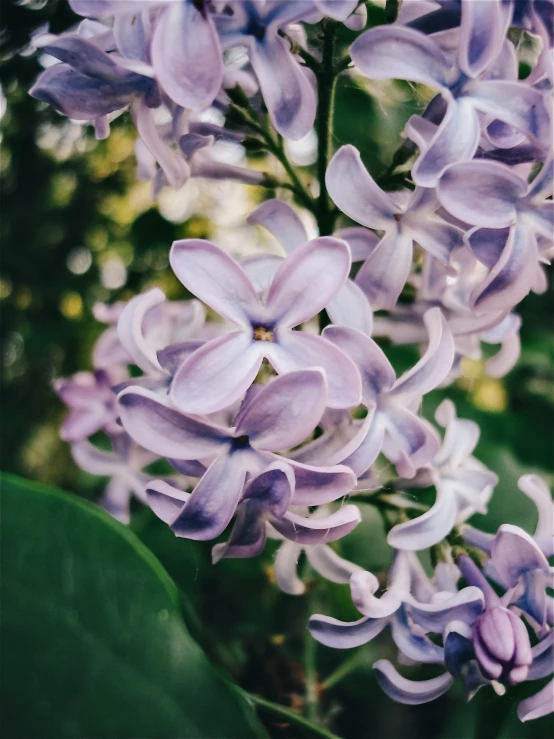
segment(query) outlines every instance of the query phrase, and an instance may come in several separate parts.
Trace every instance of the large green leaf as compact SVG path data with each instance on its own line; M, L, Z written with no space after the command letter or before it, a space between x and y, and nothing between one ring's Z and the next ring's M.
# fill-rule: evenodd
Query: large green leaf
M180 615L177 589L157 560L130 531L87 502L42 485L5 474L2 479L2 606L1 610L2 700L2 728L4 737L89 739L188 738L266 737L266 733L244 697L212 667L189 634Z

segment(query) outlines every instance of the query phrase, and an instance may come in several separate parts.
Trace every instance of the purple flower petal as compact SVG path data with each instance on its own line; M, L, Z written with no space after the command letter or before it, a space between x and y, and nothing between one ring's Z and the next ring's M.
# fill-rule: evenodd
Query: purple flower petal
M290 504L295 488L295 479L293 469L284 461L275 461L248 483L243 496L245 500L255 500L263 505L266 511L279 518L285 515Z
M287 463L294 469L296 485L293 500L293 505L318 505L334 501L352 491L356 484L356 478L350 469L342 465L320 467L304 464L288 458Z
M440 309L436 307L428 310L423 317L429 336L429 345L424 355L414 367L403 374L396 382L389 393L391 397L406 399L413 399L423 396L435 388L446 378L451 369L454 359L455 348L452 334Z
M71 449L72 456L80 468L92 474L102 476L111 476L120 468L121 462L113 452L107 452L96 447L88 441L82 441L72 444Z
M385 426L382 414L370 412L363 421L358 433L340 450L331 455L329 462L339 462L350 468L357 477L361 477L371 466L377 458L383 446Z
M193 2L171 2L158 17L151 46L152 62L159 82L170 97L178 104L193 110L203 110L213 102L221 87L223 79L223 67L222 54L217 33L210 14L200 12Z
M271 119L276 130L288 139L299 140L309 132L314 123L316 111L316 97L311 83L301 67L290 52L288 43L275 33L267 33L263 41L253 43L250 52L251 63L259 82L261 91Z
M219 536L224 530L234 514L243 491L247 472L241 455L239 453L230 455L222 455L214 460L194 489L190 497L182 510L170 526L171 530L179 537L205 541Z
M190 169L184 158L174 151L162 137L158 128L155 124L152 109L142 100L141 102L133 107L134 119L137 130L141 140L161 168L169 185L175 189L180 188L190 176Z
M340 326L345 326L356 329L365 334L370 335L373 327L373 315L370 304L365 294L357 284L348 278L337 294L329 303L327 307L328 314L332 321Z
M384 692L395 701L401 703L409 705L420 705L435 700L446 692L450 687L454 679L448 672L435 678L419 681L408 680L400 675L389 661L385 659L380 659L374 665L377 681Z
M143 294L136 296L127 303L118 320L118 333L121 343L136 365L146 373L159 373L162 369L152 345L146 339L143 332L143 323L145 316L152 307L162 304L165 300L165 294L158 288L154 288Z
M540 679L549 675L554 671L554 632L552 629L542 640L531 649L532 655L532 663L529 669L528 680L535 680Z
M379 583L376 577L372 573L365 571L362 571L353 573L350 580L352 600L355 607L366 617L378 619L385 618L395 613L401 607L403 593L398 589L391 586L381 597L375 597L374 594L379 588Z
M360 153L354 146L346 145L340 148L329 163L326 174L326 186L332 200L346 215L362 225L377 229L387 229L395 225L394 216L399 210L391 199L375 182L361 161Z
M206 458L219 453L230 438L227 431L197 419L189 417L165 405L159 395L141 388L131 387L124 390L118 397L122 423L129 434L137 443L161 456L182 460L193 460Z
M455 217L467 223L487 228L501 229L512 224L516 216L516 203L526 190L526 183L510 168L500 163L483 160L461 163L451 167L443 174L437 189L437 195L442 205Z
M241 397L254 381L262 363L263 353L262 342L254 342L248 333L240 331L222 336L206 343L188 357L174 376L170 391L170 397L177 407L186 412L196 414L204 414L214 412L229 406Z
M538 475L524 475L518 479L518 487L524 494L532 500L536 507L538 512L538 520L535 532L535 538L540 544L546 556L551 556L553 552L554 539L553 534L552 521L554 514L554 504L550 491L544 481Z
M350 252L346 243L332 237L320 237L309 242L298 248L284 260L279 268L268 293L266 305L267 319L284 327L294 327L306 321L324 309L330 300L336 295L348 276L351 264Z
M501 2L462 2L458 59L460 68L470 77L476 77L484 71L498 56L505 38L506 24Z
M250 500L240 503L230 538L227 542L214 545L212 552L212 561L215 565L221 558L248 558L256 556L263 551L266 540L266 525L263 513L263 504L256 500Z
M389 460L394 463L400 476L410 479L415 476L416 471L433 459L440 447L440 441L436 432L430 424L407 409L390 404L382 414L386 425L386 434L382 451Z
M503 80L472 81L467 87L466 100L478 110L502 121L525 133L533 141L540 145L550 137L550 122L545 100L542 92L522 82L515 82Z
M313 637L319 642L331 648L346 649L360 646L367 643L377 636L387 625L387 619L373 619L365 617L357 621L351 622L345 622L322 615L313 615L309 621L308 628Z
M554 680L551 680L548 684L543 687L539 692L521 702L518 707L517 712L519 719L524 722L542 717L554 712Z
M318 367L324 370L328 388L328 405L332 408L345 408L352 407L358 404L361 398L361 381L359 372L353 361L341 350L323 338L306 332L294 331L284 331L279 333L277 346L269 344L266 348L266 354L277 371L283 374L297 370L312 367Z
M134 13L140 13L145 10L161 5L167 4L168 0L123 0L84 0L68 0L70 5L74 12L80 15L96 18L101 18L114 15Z
M327 543L341 538L351 532L361 521L361 516L358 508L353 505L346 505L334 513L324 518L307 518L291 512L286 513L282 518L271 518L270 521L273 527L282 535L288 539L304 545L315 545Z
M412 266L413 252L413 238L411 232L394 227L387 231L374 251L365 262L356 277L356 282L367 295L373 310L391 309L395 306L408 278Z
M409 613L413 621L428 631L435 633L442 633L449 622L458 621L471 625L483 611L485 607L484 595L481 589L475 586L469 586L450 596L427 604L418 602L412 599L407 599L409 606Z
M354 329L329 325L323 332L323 337L335 344L346 354L353 359L360 372L362 380L362 399L367 408L374 405L378 396L389 391L395 382L395 373L393 368L384 353L376 343L367 336Z
M275 199L271 199L264 202L253 211L246 220L249 224L262 225L274 235L283 247L286 253L290 253L308 241L305 229L297 213L288 203Z
M329 547L324 545L307 547L306 552L307 559L315 570L323 577L327 580L337 583L348 583L353 573L362 570L359 566L348 561L340 557L334 550Z
M521 528L508 524L503 524L500 528L492 543L492 556L495 569L500 577L503 584L506 588L514 587L522 575L533 570L540 570L548 574L549 569L548 561L539 547L532 538Z
M320 11L324 13L327 16L339 20L344 21L355 11L358 4L358 0L315 0L315 3Z
M75 120L90 121L113 112L124 108L129 104L134 91L128 84L120 84L87 76L73 70L68 64L57 64L44 71L29 92L35 98L47 103L68 117Z
M446 114L428 146L415 163L412 169L412 178L417 185L428 188L436 187L441 176L447 167L456 163L472 159L477 149L481 134L480 122L471 102L465 98L460 98L449 102Z
M188 290L222 316L242 327L250 326L250 317L259 313L259 303L254 289L243 269L237 262L215 245L207 241L195 239L187 239L174 242L170 252L170 264L176 276Z
M319 368L292 372L275 379L260 392L241 417L235 432L237 436L247 435L253 447L266 451L284 451L300 444L316 427L326 407L327 396L325 376Z
M335 235L342 240L346 241L350 248L353 262L364 261L373 253L380 241L379 237L374 232L362 227L348 227L338 231Z
M456 493L445 479L437 487L436 501L432 507L424 514L410 521L396 525L392 528L387 537L387 543L395 549L413 551L420 551L440 542L449 534L454 525L458 509Z
M361 72L372 79L398 79L419 82L435 89L447 88L447 75L452 63L436 43L418 31L398 26L379 26L363 33L351 46L352 59Z
M434 643L427 637L414 632L409 623L405 607L401 607L397 612L395 618L392 619L392 636L395 643L399 650L407 657L420 663L427 664L444 664L444 649Z
M510 227L497 229L485 228L478 228L472 229L467 233L466 237L468 244L474 255L480 262L492 270L499 260L506 245L510 232Z
M171 524L179 514L190 497L190 493L183 492L164 481L160 480L152 480L147 485L146 489L147 501L153 512L163 521L168 524Z
M536 275L538 256L537 242L533 234L521 223L511 228L509 237L501 257L484 282L473 291L470 296L470 304L477 313L482 314L487 312L502 311L508 310L522 300L529 292L533 286Z
M305 586L301 580L297 577L297 566L299 557L302 551L302 547L294 542L286 540L282 543L277 552L275 557L274 568L275 576L278 587L284 592L290 595L302 595L305 591Z

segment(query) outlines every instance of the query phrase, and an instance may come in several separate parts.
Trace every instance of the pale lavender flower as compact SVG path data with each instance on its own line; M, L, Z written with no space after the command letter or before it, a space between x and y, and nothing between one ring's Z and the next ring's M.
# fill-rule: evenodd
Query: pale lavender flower
M551 199L552 189L552 157L548 158L538 176L529 185L511 169L497 162L477 161L455 165L444 172L436 192L442 204L453 216L480 228L469 233L468 240L475 256L490 270L485 280L475 288L470 297L470 305L479 313L512 308L536 285L540 259L544 259L538 247L537 236L545 238L545 251L551 248L554 223L554 206Z
M116 396L112 389L115 384L123 379L121 375L117 376L102 369L97 369L92 372L80 372L67 379L57 379L54 383L54 388L59 397L70 409L60 431L61 438L65 441L72 442L82 441L98 431L103 430L110 434L117 434L122 432L122 427L117 423L119 414L118 412Z
M506 18L500 2L465 2L462 6L462 14L457 59L443 51L434 40L415 30L398 26L380 26L367 31L355 41L351 48L352 59L361 72L374 79L405 79L424 84L440 92L447 104L446 111L438 129L414 165L411 174L417 185L434 188L446 167L457 162L470 160L476 152L481 136L481 124L478 113L483 113L491 120L498 120L524 134L541 147L549 137L549 117L542 92L523 82L506 79L486 79L487 70L500 54L504 41ZM481 11L488 17L484 22Z
M414 367L396 379L394 370L383 352L373 340L354 329L332 326L325 328L324 336L338 346L356 362L362 378L362 404L368 411L366 418L358 423L358 431L347 445L330 456L330 463L341 462L352 468L358 477L365 473L381 452L395 465L400 475L411 479L418 469L429 462L439 450L440 443L437 434L430 424L415 414L422 397L444 380L450 370L454 356L454 345L451 333L439 309L434 307L424 316L429 336L429 345L423 357Z
M128 524L130 520L130 506L131 498L135 496L142 504L147 504L146 489L147 483L151 478L141 470L157 459L156 455L146 451L135 444L126 433L111 436L112 451L101 449L86 441L75 442L71 447L72 456L79 467L89 473L97 476L110 478L99 504L120 522Z
M190 468L188 461L206 462L207 469L189 499L180 498L182 508L172 521L171 527L175 535L202 540L214 538L224 530L234 514L249 476L261 474L271 464L281 459L274 452L284 451L301 443L315 428L326 406L326 385L323 373L316 369L293 372L277 378L264 388L250 394L241 408L231 429L175 411L160 396L140 388L128 388L118 396L122 421L129 435L145 448L169 459L178 470L188 475ZM356 477L344 466L322 468L301 464L293 460L286 460L294 472L295 486L292 502L296 505L313 505L335 500L353 488Z
M445 428L444 439L440 450L426 468L420 471L413 480L406 482L411 486L435 485L436 499L434 505L424 514L410 521L393 526L387 537L387 543L396 549L421 550L430 547L444 539L455 525L459 525L475 513L486 513L486 505L499 478L471 455L479 439L480 429L474 421L457 419L454 404L449 400L444 400L438 408L435 417L438 423ZM402 489L403 480L396 480L395 487Z
M192 239L174 242L170 254L170 263L176 275L187 288L214 310L237 326L237 330L207 343L186 360L175 374L169 395L178 407L189 413L211 413L229 405L243 395L256 377L265 357L280 374L307 367L320 367L324 369L329 387L328 403L332 407L347 407L356 405L360 399L361 381L355 364L345 353L322 337L293 329L321 311L337 293L347 277L351 262L349 249L345 243L330 237L321 237L303 245L280 264L263 303L255 287L240 264L210 242Z
M440 261L448 263L452 250L463 246L463 235L460 229L447 223L435 214L440 205L432 189L417 188L414 192L386 193L377 185L363 164L358 150L350 145L345 145L335 154L328 167L326 175L326 186L333 201L347 215L360 224L384 232L382 237L357 274L356 282L367 295L374 310L394 307L411 271L413 256L414 241Z
M228 3L228 11L218 14L215 21L223 49L228 49L237 46L245 46L255 73L272 122L276 130L288 139L297 140L303 138L313 126L316 110L316 97L311 81L302 67L290 52L290 44L279 35L279 30L310 15L314 9L314 4L309 0L291 0L284 2L269 0L263 2L246 1Z

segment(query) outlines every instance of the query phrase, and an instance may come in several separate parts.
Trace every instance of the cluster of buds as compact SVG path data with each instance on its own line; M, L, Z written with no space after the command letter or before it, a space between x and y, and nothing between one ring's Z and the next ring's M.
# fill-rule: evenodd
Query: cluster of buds
M520 488L538 505L539 521L534 537L509 524L488 536L466 523L476 513L484 513L498 478L472 455L480 435L477 423L458 418L453 402L445 399L434 416L443 434L420 413L424 396L457 380L463 357L480 358L482 342L501 346L485 367L490 376L504 376L518 360L520 317L512 311L529 292L546 290L544 266L554 255L551 127L552 77L551 2L508 0L407 3L396 22L366 30L365 5L351 0L69 0L76 13L92 16L71 33L38 37L34 43L59 61L43 73L31 92L70 117L93 121L100 136L108 135L108 118L130 106L141 144L142 163L158 183L179 187L192 174L261 183L264 173L215 163L209 152L215 136L241 140L252 118L243 116L241 130L206 122L202 112L214 106L224 114L238 85L254 111L264 103L275 131L289 140L302 138L323 115L322 83L326 50L309 44L304 24L321 23L321 35L342 21L358 34L340 71L377 80L402 79L436 91L425 111L407 121L403 149L405 189L385 192L365 169L358 150L347 144L329 161L320 189L356 225L334 230L335 211L318 220L320 234L311 239L296 208L281 200L267 200L248 217L250 226L267 228L282 245L282 255L261 253L238 260L208 240L176 240L168 254L173 273L195 299L171 303L157 287L125 303L98 307L97 317L109 325L93 351L93 371L57 382L56 389L71 411L61 431L83 469L112 478L103 499L106 508L128 521L130 496L136 495L180 537L207 541L221 536L233 522L227 541L214 544L213 558L258 556L269 537L282 540L276 559L277 583L290 595L304 592L295 567L302 551L322 578L349 584L362 620L347 624L319 614L309 621L312 636L330 647L347 648L368 642L389 625L400 653L412 662L443 665L443 675L423 682L408 681L385 659L374 665L381 686L394 700L415 705L435 699L460 677L469 696L486 683L497 689L546 676L552 669L554 612L552 605L552 501L543 481L533 475L520 478ZM384 595L376 576L339 557L328 544L350 533L362 519L356 498L392 509L387 539L394 556ZM420 347L421 360L398 377L375 336ZM521 80L513 29L527 33L539 50L529 77ZM519 705L520 719L536 718L553 710L552 684ZM433 486L437 494L431 508L415 502L403 490ZM176 473L160 480L143 471L157 457L167 460ZM416 553L431 548L441 556L432 578L425 573ZM113 452L100 451L88 438L101 430L111 439ZM227 49L246 48L243 68L231 68ZM154 114L162 107L171 121L159 126ZM302 205L310 204L309 191L301 189Z

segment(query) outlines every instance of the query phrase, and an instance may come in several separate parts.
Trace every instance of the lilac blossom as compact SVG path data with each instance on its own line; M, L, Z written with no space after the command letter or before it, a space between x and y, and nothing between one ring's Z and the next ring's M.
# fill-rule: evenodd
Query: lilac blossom
M136 497L143 505L147 502L146 487L150 477L141 470L157 459L156 455L146 451L134 443L126 433L111 435L112 451L107 451L94 446L88 441L80 441L73 444L71 448L73 458L80 468L91 474L110 478L100 501L101 506L118 520L125 524L130 522L130 502L132 497Z
M394 307L411 271L414 241L442 262L448 263L452 250L463 245L463 234L458 228L447 223L435 214L440 205L431 189L417 188L414 192L386 193L382 191L364 167L357 149L350 145L345 145L335 154L328 167L326 175L326 183L329 194L337 206L352 219L365 226L383 231L383 236L365 261L356 278L356 282L367 295L374 310Z
M316 112L316 98L312 83L305 71L290 51L288 42L279 35L279 30L310 15L315 7L310 0L290 0L286 2L271 0L262 3L248 0L228 5L231 12L218 14L215 20L223 50L238 46L246 46L250 61L258 79L261 91L272 122L276 130L288 139L297 140L303 138L313 126ZM338 8L345 3L331 3ZM320 4L330 5L322 0Z
M543 93L526 83L507 79L487 79L487 70L499 55L503 47L506 22L500 2L463 2L457 58L445 53L433 39L414 29L397 26L380 26L367 31L355 41L351 48L352 59L362 73L373 79L404 79L424 84L439 92L447 103L444 116L437 131L414 165L412 171L412 178L419 186L435 187L445 168L454 163L471 160L479 144L481 133L480 113L510 126L540 145L548 139L549 118ZM478 7L488 16L484 21L476 11Z
M438 186L437 193L442 205L454 216L479 228L468 233L468 240L474 254L490 271L485 280L477 286L470 297L471 306L478 312L508 309L517 303L536 285L540 259L545 259L539 250L537 236L545 238L545 251L551 248L554 223L554 206L551 199L552 191L552 156L544 164L540 174L528 185L511 168L496 162L476 161L455 165L445 172Z
M238 330L208 342L189 357L178 370L173 380L170 393L173 402L186 413L211 413L229 405L243 395L256 377L265 357L280 374L306 367L322 367L325 371L329 388L328 404L332 407L347 407L356 405L360 398L360 377L354 362L338 348L325 339L314 334L292 330L322 310L337 293L347 277L351 261L349 249L345 243L330 237L321 237L305 244L284 260L276 272L264 301L260 301L254 286L241 265L210 242L192 239L174 242L170 254L170 263L176 275L187 288L214 310L236 325Z
M98 431L103 430L110 434L117 434L122 432L122 428L118 423L118 412L116 396L112 389L118 380L122 379L121 375L117 378L104 369L97 369L92 372L80 372L69 378L55 380L54 388L58 396L69 407L69 412L62 426L60 433L62 440L70 442L77 442L82 441Z
M330 463L341 462L352 468L358 477L364 474L373 463L381 451L396 467L400 475L410 478L414 476L417 470L431 460L438 451L440 444L437 434L430 424L413 412L419 405L423 396L441 382L450 370L454 356L453 339L440 310L435 308L426 313L425 321L429 335L429 345L422 359L411 369L396 380L393 369L383 352L373 340L354 329L332 326L325 329L323 335L354 359L362 377L362 404L368 411L366 418L358 422L358 430L352 440L343 448L331 455Z
M242 497L247 477L261 473L272 463L280 459L274 452L284 451L299 444L316 426L326 406L326 382L322 371L313 369L289 373L272 381L269 385L249 395L239 412L232 428L219 427L206 420L184 414L170 407L164 399L143 388L127 388L118 397L123 424L129 435L145 448L169 459L178 470L187 474L191 466L181 462L196 461L205 462L207 468L193 492L183 503L182 509L172 522L171 529L178 536L205 540L218 536L228 525ZM334 500L351 490L355 483L355 476L344 466L321 468L286 460L294 472L295 486L291 501L296 505L313 505Z
M484 514L498 477L471 455L478 441L480 430L474 421L457 419L454 404L449 400L444 400L438 408L435 417L438 423L445 428L444 439L440 450L424 469L420 470L414 479L406 481L409 487L434 485L436 492L436 502L427 512L413 520L393 526L387 537L387 542L395 549L422 550L440 542L449 534L454 525L459 525L475 513ZM396 480L395 487L402 488L402 480Z

